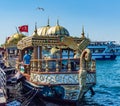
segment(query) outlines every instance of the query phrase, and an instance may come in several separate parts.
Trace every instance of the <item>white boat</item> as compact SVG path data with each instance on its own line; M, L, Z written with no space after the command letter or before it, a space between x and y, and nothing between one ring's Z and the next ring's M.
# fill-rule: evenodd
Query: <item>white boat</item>
M117 42L113 42L114 46L114 50L116 55L119 56L120 56L120 44Z
M92 55L92 59L101 60L114 60L115 59L117 55L119 55L117 48L116 49L117 45L116 46L115 41L92 41L88 46L88 47L91 51Z

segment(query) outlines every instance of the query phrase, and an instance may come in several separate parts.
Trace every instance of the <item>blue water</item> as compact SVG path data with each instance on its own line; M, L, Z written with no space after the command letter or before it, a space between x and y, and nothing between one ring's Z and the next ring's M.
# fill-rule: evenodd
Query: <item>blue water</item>
M95 95L91 97L91 96L90 92L88 92L83 100L83 106L120 106L120 57L117 57L116 60L112 60L100 61L96 61L97 63L96 62L97 78L97 83L95 87L94 86Z

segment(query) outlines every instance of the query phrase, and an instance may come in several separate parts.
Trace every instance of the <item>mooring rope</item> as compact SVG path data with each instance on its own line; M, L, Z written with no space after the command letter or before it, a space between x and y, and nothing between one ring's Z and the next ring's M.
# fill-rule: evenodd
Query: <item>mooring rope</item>
M39 90L37 88L35 93L33 92L21 105L22 106L28 106L31 102L34 97L35 97ZM33 93L34 93L34 94L33 95Z

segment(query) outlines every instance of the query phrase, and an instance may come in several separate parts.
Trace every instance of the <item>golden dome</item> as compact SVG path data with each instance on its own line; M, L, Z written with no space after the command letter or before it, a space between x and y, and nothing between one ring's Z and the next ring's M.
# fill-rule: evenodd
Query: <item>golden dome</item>
M17 33L13 35L13 39L15 39L19 40L24 37L27 37L23 34L21 33Z
M49 35L64 35L69 36L69 33L67 29L62 26L59 25L57 21L57 25L52 27L48 30L46 34Z
M50 27L51 26L43 26L45 27L41 27L37 29L37 32L38 36L46 36L46 34L48 30ZM35 35L35 31L32 35L33 37Z
M24 37L27 37L23 34L21 33L16 33L11 36L10 37L7 42L8 46L10 44L18 44L16 43Z
M44 36L48 33L47 32L50 28L50 26L48 25L43 27L42 27L37 30L38 35L40 36Z
M47 31L50 29L49 20L48 18L48 22L47 26L45 26L41 27L36 30L39 37L40 36L46 36ZM35 35L35 31L32 35L34 36Z

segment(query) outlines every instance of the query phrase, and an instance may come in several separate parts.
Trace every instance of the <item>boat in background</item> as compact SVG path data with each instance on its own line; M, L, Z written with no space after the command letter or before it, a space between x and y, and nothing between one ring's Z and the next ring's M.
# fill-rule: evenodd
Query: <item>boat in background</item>
M115 41L113 42L115 54L118 56L120 56L120 43Z
M93 41L86 47L89 48L91 51L92 55L92 59L99 60L112 60L116 59L117 56L120 55L119 50L120 52L120 48L117 47L120 47L116 45L115 42L116 41Z

